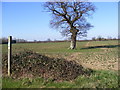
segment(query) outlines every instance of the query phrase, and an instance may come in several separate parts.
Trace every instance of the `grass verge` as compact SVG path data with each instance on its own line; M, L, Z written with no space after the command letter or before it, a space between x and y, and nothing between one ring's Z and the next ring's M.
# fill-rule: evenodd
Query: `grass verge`
M87 76L81 75L74 80L70 81L57 82L53 81L50 79L45 80L45 79L39 77L35 78L31 78L17 79L13 79L10 77L3 77L2 80L2 87L5 88L118 88L118 76L117 72L107 71L95 71L91 76Z

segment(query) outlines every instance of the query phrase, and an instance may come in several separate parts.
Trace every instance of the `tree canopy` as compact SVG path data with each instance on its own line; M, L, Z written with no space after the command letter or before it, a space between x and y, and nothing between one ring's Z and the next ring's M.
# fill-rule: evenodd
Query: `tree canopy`
M50 22L50 26L53 28L56 28L62 30L62 32L61 30L62 35L66 36L70 34L73 31L70 29L75 28L77 31L77 35L80 36L86 36L87 33L87 29L88 30L92 27L94 27L88 22L87 21L87 17L91 16L95 10L95 6L90 2L46 2L44 5L45 9L49 12L51 12L53 18Z

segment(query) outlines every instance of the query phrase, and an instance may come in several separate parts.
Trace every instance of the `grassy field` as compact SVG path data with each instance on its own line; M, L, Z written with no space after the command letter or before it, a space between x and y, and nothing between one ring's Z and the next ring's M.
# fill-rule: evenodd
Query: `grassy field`
M74 61L85 68L89 68L95 71L89 76L81 75L74 79L75 80L68 81L56 82L50 79L48 79L46 80L40 77L32 78L28 78L14 79L11 77L3 76L3 85L2 83L3 88L114 88L118 87L118 47L119 47L117 39L112 41L91 41L81 42L77 42L77 46L76 50L72 50L68 49L70 42L64 42L46 43L23 43L13 44L13 49L12 53L15 54L25 50L31 50L39 54L41 54L51 58L63 58L68 61ZM2 45L2 51L3 55L7 54L7 45L3 44L5 45Z
M67 82L69 81L58 82L54 82L50 79L48 80L44 80L44 79L39 77L37 78L32 79L30 78L17 79L13 79L8 77L4 78L3 79L3 88L117 88L118 86L118 81L117 74L115 72L107 71L96 71L94 74L89 77L84 76L80 76L75 79L74 81L71 81Z

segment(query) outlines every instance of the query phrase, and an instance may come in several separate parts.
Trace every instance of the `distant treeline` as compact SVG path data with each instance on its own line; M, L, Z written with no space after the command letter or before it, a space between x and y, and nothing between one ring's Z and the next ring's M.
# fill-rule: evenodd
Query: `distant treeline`
M13 38L12 43L15 43L24 42L22 43L27 42L27 40L21 39L14 39ZM8 38L0 38L0 44L7 44L8 42Z
M109 38L105 38L103 37L99 36L97 37L93 37L92 40L95 41L99 41L112 40L119 40L117 38L107 37Z
M70 42L70 40L63 40L59 41L61 40L57 40L51 41L53 40L48 39L45 41L39 41L35 40L33 41L29 41L22 39L14 39L13 38L12 43L43 43L56 42ZM101 41L114 40L119 40L117 38L113 38L109 37L110 38L105 38L98 36L100 37L95 38L97 37L93 37L92 40L77 40L78 42L83 41ZM7 44L8 43L8 39L7 38L3 38L1 39L0 40L0 44Z

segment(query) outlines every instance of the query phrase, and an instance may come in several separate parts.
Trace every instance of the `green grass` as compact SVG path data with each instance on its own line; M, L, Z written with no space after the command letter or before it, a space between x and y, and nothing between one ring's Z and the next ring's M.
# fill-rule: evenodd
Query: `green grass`
M13 79L10 77L3 77L2 82L3 82L2 84L3 88L114 88L118 87L118 76L117 71L111 70L111 68L116 67L116 63L118 62L118 47L113 47L108 49L104 48L100 47L102 48L83 49L82 48L90 47L91 46L101 46L108 45L106 46L113 45L118 45L118 41L116 40L112 40L114 41L93 41L89 42L89 45L90 46L86 46L86 45L88 42L77 42L77 46L76 50L72 50L68 49L70 44L70 42L66 42L48 43L23 43L13 44L13 49L12 53L14 54L24 50L24 49L28 49L41 54L47 54L45 55L55 56L55 54L58 58L58 56L62 58L64 57L68 57L75 53L81 53L77 55L78 59L77 61L81 63L82 62L90 63L92 66L92 63L97 62L99 62L99 64L103 63L103 67L107 67L106 68L105 70L96 70L92 75L88 77L84 76L80 76L75 79L76 80L70 81L58 82L54 82L51 80L44 80L43 78L37 77L33 79L25 78L18 80L20 79ZM2 54L7 54L7 45L3 44L5 45L2 45ZM97 66L97 64L94 65Z
M20 51L21 50L25 49L29 49L39 53L66 53L81 52L90 52L91 50L84 49L84 50L80 48L84 48L87 42L77 42L77 46L76 50L72 50L68 49L70 44L70 42L58 42L56 43L20 43L11 45L13 46L13 53L16 53ZM3 45L2 46L2 50L3 54L6 53L7 53L7 45L5 44ZM101 49L93 49L93 51L98 51Z
M26 78L18 80L19 79L13 79L9 77L7 77L3 78L3 84L2 84L3 86L1 87L6 88L117 88L118 86L118 79L117 74L116 72L106 71L95 71L92 75L88 77L89 76L79 76L79 77L72 81L55 82L54 83L51 79L45 80L44 79L39 77L40 78L29 79L31 78Z

